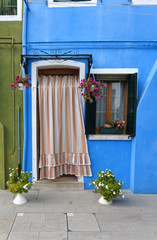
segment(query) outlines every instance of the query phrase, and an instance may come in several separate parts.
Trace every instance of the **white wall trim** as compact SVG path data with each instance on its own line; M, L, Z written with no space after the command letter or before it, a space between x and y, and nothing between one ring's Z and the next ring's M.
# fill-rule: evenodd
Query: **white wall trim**
M138 73L138 68L101 68L97 69L91 69L90 73L93 74L117 74L115 75L120 74L131 74Z
M48 7L52 8L53 7L81 7L92 6L96 6L97 4L97 0L92 0L90 1L86 0L88 1L76 2L72 1L66 2L55 2L52 0L48 0Z
M132 4L135 5L157 5L157 0L132 0Z
M121 140L125 141L123 140L127 141L132 139L131 138L129 135L114 135L110 134L112 135L102 134L97 134L95 135L88 135L90 141L91 140L117 140L117 141Z
M57 60L57 63L55 60L51 60L47 61L45 60L43 61L39 61L32 63L32 107L32 173L33 181L37 181L37 104L36 100L37 94L37 87L38 71L39 69L62 68L74 68L79 69L79 74L80 80L81 82L81 79L85 78L85 63L69 60L68 60L64 62L61 60Z
M17 15L0 15L0 21L22 21L22 0L17 0Z

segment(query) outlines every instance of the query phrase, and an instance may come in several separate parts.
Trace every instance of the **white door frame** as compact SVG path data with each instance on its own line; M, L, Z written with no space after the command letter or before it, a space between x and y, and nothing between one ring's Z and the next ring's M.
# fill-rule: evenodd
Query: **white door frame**
M81 82L81 79L85 78L85 63L69 60L67 60L63 62L63 60L57 60L57 62L54 60L48 60L50 61L42 60L44 61L40 61L34 62L32 64L32 175L33 181L37 181L37 103L36 99L37 95L37 87L38 71L39 69L43 69L62 68L74 68L79 69L79 77ZM80 181L84 179L77 179Z

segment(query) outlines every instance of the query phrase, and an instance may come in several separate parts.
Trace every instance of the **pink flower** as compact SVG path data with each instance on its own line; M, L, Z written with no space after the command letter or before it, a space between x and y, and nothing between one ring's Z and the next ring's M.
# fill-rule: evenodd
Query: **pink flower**
M29 84L29 87L33 86L31 85L33 84Z
M30 80L31 82L31 78L27 78Z
M117 127L120 127L120 124L118 124Z
M11 84L11 88L14 88L14 84Z
M29 89L28 85L27 87L26 85L26 89Z
M89 88L88 87L87 92L91 92L91 88Z
M100 85L103 87L106 85L102 84Z
M96 87L94 87L94 89L99 89Z
M16 79L16 81L18 81L20 77L21 76L17 76Z
M22 82L23 85L25 85L25 82Z
M85 94L81 93L81 97L82 96Z

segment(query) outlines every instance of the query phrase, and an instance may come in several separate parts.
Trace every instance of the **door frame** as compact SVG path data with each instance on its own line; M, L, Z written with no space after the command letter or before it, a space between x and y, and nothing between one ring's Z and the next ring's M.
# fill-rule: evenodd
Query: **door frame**
M67 60L63 62L63 60L54 60L50 60L48 61L45 60L41 61L33 62L31 67L32 69L32 178L34 182L37 181L37 170L38 172L37 165L37 89L38 71L39 69L43 69L62 68L70 68L79 69L79 79L81 82L81 79L85 78L85 63L79 62L77 61ZM82 182L83 181L83 177L79 177L78 180L78 181ZM83 100L82 98L82 107L84 107Z

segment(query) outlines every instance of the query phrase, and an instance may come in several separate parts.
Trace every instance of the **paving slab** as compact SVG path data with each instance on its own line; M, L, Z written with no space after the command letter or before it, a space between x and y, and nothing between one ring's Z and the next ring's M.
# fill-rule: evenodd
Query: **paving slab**
M40 231L38 240L68 240L67 237L67 233L59 232L41 232Z
M11 232L9 236L8 240L27 240L29 239L34 240L38 240L38 237L39 233L37 232Z
M94 214L77 214L69 213L67 214L68 218L68 231L77 232L82 231L80 232L100 231L97 221Z
M29 232L30 231L31 223L32 222L15 222L12 228L12 232Z
M155 232L157 229L157 222L131 222L133 221L126 222L124 221L114 222L100 221L98 220L101 231L114 232Z
M102 232L87 232L89 233L85 232L71 232L67 235L69 235L69 240L113 240L112 233Z
M152 222L157 222L157 214L155 213L150 213L152 212L147 213L134 211L128 211L127 214L124 212L112 212L112 215L111 212L101 213L96 213L96 217L99 223L100 222L115 222L119 221L130 222L143 222L147 221Z
M11 227L12 227L13 221L9 220L0 220L0 230L1 232L4 231L8 231L6 232L10 231Z
M66 215L64 214L46 214L46 216L45 221L41 222L32 222L30 227L30 231L47 232L67 232L67 228Z
M44 222L46 217L45 214L46 213L19 213L21 212L17 213L16 219L14 225L14 226L19 224L20 223L33 223L33 222L37 223Z
M7 239L9 232L4 231L0 231L0 240L7 240Z
M141 233L137 232L114 232L116 233L112 233L113 240L156 240L157 238L157 232L152 233L140 232Z

